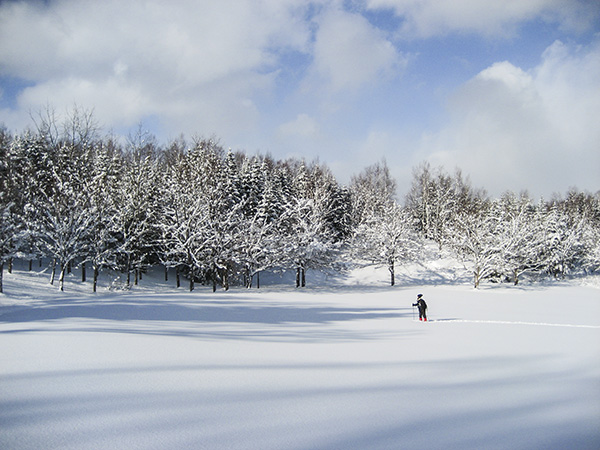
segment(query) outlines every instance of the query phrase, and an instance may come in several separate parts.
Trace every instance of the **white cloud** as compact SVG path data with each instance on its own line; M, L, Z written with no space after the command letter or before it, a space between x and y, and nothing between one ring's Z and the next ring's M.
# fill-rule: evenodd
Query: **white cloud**
M115 79L110 79L95 81L79 78L62 78L43 83L25 89L18 99L21 109L35 113L48 105L56 109L58 114L62 114L75 105L84 105L94 110L94 116L102 123L109 123L130 126L134 125L141 117L154 110L151 99L136 86L120 83Z
M34 110L50 103L59 110L77 103L80 107L94 108L106 127L121 126L123 122L134 123L149 115L159 115L170 125L181 123L177 130L185 132L234 133L241 124L249 124L256 120L256 111L250 98L272 85L278 52L284 49L306 52L310 37L309 23L299 19L307 5L301 0L224 0L217 2L138 0L131 1L53 0L46 2L3 2L0 6L0 73L34 82L35 86L25 90L18 99L20 106ZM25 124L13 124L21 129Z
M446 34L450 32L472 32L488 36L505 35L512 34L514 28L518 23L540 17L548 21L561 23L563 27L577 31L589 28L600 13L597 2L586 0L512 0L492 1L470 0L367 0L368 8L379 9L392 9L399 16L403 18L402 32L405 37L428 37Z
M317 120L307 114L301 113L294 120L283 124L279 127L279 131L283 136L287 136L307 138L311 138L317 136L319 132L319 126Z
M507 189L515 191L528 188L534 195L550 195L554 192L564 192L572 186L596 192L600 187L600 153L598 149L600 130L598 115L600 108L600 46L598 42L586 48L570 48L557 41L544 54L541 64L533 70L526 72L508 62L497 63L486 69L464 85L455 95L450 105L452 121L445 129L424 139L423 146L425 156L433 163L451 169L457 166L470 174L475 185L485 187L496 195Z
M324 78L333 91L353 90L366 84L378 82L382 76L395 74L406 62L391 43L381 32L375 28L362 16L339 10L331 10L318 19L319 26L316 36L314 52L314 69L318 76Z

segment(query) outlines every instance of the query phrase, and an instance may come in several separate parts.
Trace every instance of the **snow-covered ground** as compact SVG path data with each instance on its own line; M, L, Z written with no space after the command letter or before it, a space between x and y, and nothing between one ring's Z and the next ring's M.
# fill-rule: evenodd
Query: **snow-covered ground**
M94 296L89 283L83 285L70 278L63 293L48 285L48 274L18 270L5 276L5 294L0 295L0 448L8 449L452 449L600 449L600 288L580 282L515 286L487 284L478 290L450 275L420 285L415 277L393 288L387 286L384 272L355 274L353 280L320 282L303 290L272 285L256 290L235 289L214 293L202 287L191 293L149 276L130 292L111 292L104 288ZM412 303L421 291L429 304L430 323L414 321Z

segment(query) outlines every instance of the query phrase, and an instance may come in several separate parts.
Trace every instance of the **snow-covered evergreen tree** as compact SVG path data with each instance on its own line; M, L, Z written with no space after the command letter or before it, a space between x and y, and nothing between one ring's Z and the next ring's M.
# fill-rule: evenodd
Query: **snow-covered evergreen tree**
M120 149L111 140L97 144L92 160L92 168L85 187L89 196L88 212L90 220L90 232L88 236L87 249L84 262L91 262L93 274L92 287L96 293L99 274L102 268L117 269L117 255L119 234L116 228L115 220L118 216L118 209L117 200L122 176L123 160Z
M260 287L260 272L271 267L274 261L273 257L276 238L276 215L273 211L273 202L275 202L274 189L271 176L268 172L269 166L266 160L260 161L257 157L243 159L240 176L241 182L241 197L240 201L242 208L239 227L235 230L238 252L235 256L235 264L241 268L245 286L251 288L256 276L257 287Z
M586 220L580 216L569 217L568 213L557 204L550 204L544 215L545 228L546 232L544 249L541 256L548 272L555 277L562 277L573 272L583 259L586 252L585 241Z
M20 188L16 171L19 168L15 166L16 158L13 160L13 140L9 133L4 129L0 129L0 293L3 293L3 275L5 263L10 262L17 254L19 244L20 234L23 228L23 219L20 213L19 205Z
M21 217L23 226L18 245L20 256L30 260L36 257L43 258L45 249L39 234L41 223L41 209L37 207L46 203L45 199L53 196L55 178L54 173L54 164L52 147L49 147L47 139L40 135L27 132L21 135L17 135L12 141L10 155L11 177L16 187L14 191L15 195L14 199L18 204L18 213Z
M140 131L137 135L130 139L129 152L124 160L125 164L119 189L116 195L117 213L113 222L119 238L120 267L127 275L127 285L131 286L131 273L135 275L134 283L137 284L140 275L152 261L154 253L156 215L158 198L158 163L156 154L157 148L153 137Z

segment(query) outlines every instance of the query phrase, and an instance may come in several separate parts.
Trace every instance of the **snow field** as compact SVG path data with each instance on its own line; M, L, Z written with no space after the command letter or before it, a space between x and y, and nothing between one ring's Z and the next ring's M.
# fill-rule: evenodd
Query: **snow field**
M168 449L191 448L222 449L533 449L600 449L600 301L598 288L574 285L512 287L424 286L377 288L343 286L302 290L280 287L224 292L168 290L156 285L125 293L54 292L54 288L39 289L35 278L17 274L7 277L8 291L18 292L0 298L0 449ZM414 321L411 304L420 291L429 303L430 324ZM34 295L19 293L16 282L27 282Z

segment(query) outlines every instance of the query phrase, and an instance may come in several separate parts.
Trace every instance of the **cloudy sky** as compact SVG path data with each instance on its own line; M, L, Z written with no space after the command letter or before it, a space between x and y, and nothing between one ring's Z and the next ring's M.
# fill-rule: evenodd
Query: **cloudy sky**
M410 182L412 168L425 160L452 173L458 166L473 184L496 196L508 189L547 197L573 187L594 192L600 190L600 3L596 0L227 0L55 0L5 1L0 2L0 120L10 131L21 131L32 124L30 115L50 106L61 115L75 106L91 110L105 131L126 135L141 123L164 143L179 136L216 136L224 147L283 158L291 156L324 161L343 183L367 166L385 158L404 196Z

